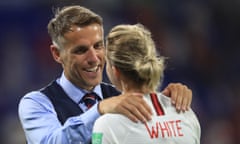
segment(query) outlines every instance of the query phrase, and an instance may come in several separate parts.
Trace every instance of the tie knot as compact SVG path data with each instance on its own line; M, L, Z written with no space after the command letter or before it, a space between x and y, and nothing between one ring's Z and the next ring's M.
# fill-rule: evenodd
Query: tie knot
M88 109L90 108L96 103L97 97L95 93L89 93L85 94L81 101L82 102L86 105Z

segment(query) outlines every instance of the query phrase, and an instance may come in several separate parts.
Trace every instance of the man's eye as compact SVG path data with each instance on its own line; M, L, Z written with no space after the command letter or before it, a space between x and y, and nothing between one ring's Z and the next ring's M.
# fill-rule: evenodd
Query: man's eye
M95 44L94 47L96 49L102 49L104 46L102 42Z
M73 51L75 52L73 53L80 54L81 54L86 52L88 48L86 47L79 47Z
M78 50L74 52L80 54L83 53L85 52L83 50Z

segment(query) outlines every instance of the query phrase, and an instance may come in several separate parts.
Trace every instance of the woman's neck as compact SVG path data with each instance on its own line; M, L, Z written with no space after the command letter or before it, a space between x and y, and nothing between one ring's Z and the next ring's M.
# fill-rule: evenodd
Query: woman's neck
M134 84L130 82L127 83L121 82L122 92L123 93L135 92L139 93L143 93L145 94L153 92L154 91L150 90L147 86L144 86L146 85L140 86L136 84Z

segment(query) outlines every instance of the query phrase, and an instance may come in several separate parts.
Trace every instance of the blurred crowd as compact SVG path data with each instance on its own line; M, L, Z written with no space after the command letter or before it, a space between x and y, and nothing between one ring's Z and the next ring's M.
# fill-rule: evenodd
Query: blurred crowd
M0 143L9 144L25 144L25 138L18 120L17 109L19 100L27 91L36 90L42 87L55 78L61 71L61 67L55 63L50 54L49 47L51 43L50 38L47 33L47 23L53 15L53 11L58 7L66 5L78 4L89 8L102 16L104 20L105 34L113 26L117 24L136 23L141 23L151 30L158 49L159 53L167 58L167 65L164 82L162 87L166 86L169 82L180 82L185 84L191 88L193 92L193 100L192 107L197 114L201 124L202 132L201 144L240 144L240 78L238 74L240 70L240 63L237 59L240 52L240 4L239 0L190 0L186 1L172 0L74 0L40 0L36 1L26 0L8 0L0 2L0 16L1 20L0 25L1 30L0 37L0 56L2 60L0 64L1 69L0 74L0 118ZM108 81L106 75L103 81Z

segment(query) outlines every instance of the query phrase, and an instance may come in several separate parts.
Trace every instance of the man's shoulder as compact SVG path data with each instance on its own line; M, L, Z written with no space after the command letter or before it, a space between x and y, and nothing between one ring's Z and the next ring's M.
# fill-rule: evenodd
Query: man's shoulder
M22 102L23 101L30 100L38 102L43 101L49 100L48 99L48 97L44 94L38 90L34 90L36 91L32 91L25 94L20 100Z
M120 91L117 90L115 86L109 83L102 82L100 85L101 85L101 87L103 94L105 98L113 96L116 96L120 94Z
M38 89L33 90L27 93L23 96L20 98L19 105L30 104L37 104L48 103L50 102L48 97L41 91L50 85L49 83L48 85Z

